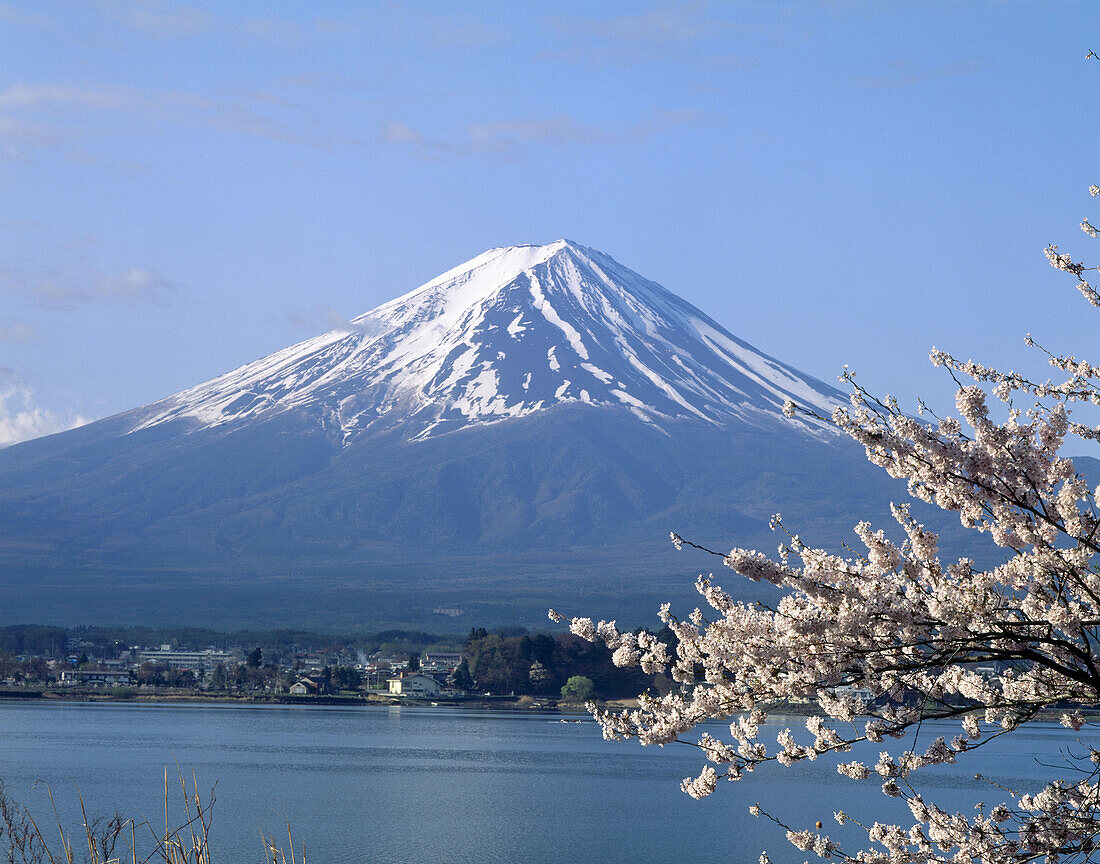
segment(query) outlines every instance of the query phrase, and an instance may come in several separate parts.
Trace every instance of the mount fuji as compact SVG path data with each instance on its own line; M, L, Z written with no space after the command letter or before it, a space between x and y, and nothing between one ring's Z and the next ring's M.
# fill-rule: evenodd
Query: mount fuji
M755 349L684 300L598 251L562 239L548 245L495 248L333 330L154 403L82 427L0 450L0 621L28 620L332 626L399 624L453 631L471 623L540 622L547 606L624 610L649 617L657 601L683 594L701 563L676 556L667 541L670 529L723 549L731 544L775 546L766 522L777 509L819 542L838 544L859 517L882 511L901 491L864 462L861 450L811 419L787 420L780 409L789 398L826 416L845 399L839 391Z
M517 246L492 249L424 285L349 322L348 327L308 340L148 407L136 430L185 419L201 428L232 426L287 412L306 413L346 445L363 436L399 426L411 441L466 427L532 415L566 403L625 409L647 424L683 418L718 425L736 421L769 426L787 398L830 412L840 393L753 349L683 300L597 251L562 239L547 246Z

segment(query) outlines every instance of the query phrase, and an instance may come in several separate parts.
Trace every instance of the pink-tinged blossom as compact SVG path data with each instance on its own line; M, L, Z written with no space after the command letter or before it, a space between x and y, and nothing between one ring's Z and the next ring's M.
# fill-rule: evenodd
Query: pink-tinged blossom
M787 831L787 837L788 841L797 848L803 851L810 851L814 846L815 836L811 831Z
M717 773L710 765L704 766L699 776L695 778L685 778L682 782L682 788L690 796L697 799L710 795L717 786Z
M660 746L677 741L697 743L706 760L700 774L681 785L694 798L712 794L721 776L736 781L768 762L790 767L870 741L888 748L928 718L955 721L959 733L881 752L875 764L842 760L836 771L856 782L876 780L885 795L906 800L914 822L910 827L868 821L871 848L848 855L814 830L784 826L794 846L830 860L884 864L924 862L1065 862L1095 859L1100 850L1100 749L1081 743L1073 777L966 815L948 812L914 792L915 775L926 766L963 761L969 751L1058 705L1064 727L1082 730L1086 717L1072 706L1100 704L1100 488L1091 488L1062 451L1068 435L1100 442L1100 427L1071 419L1075 406L1100 406L1100 368L1076 356L1048 352L1027 335L1026 344L1044 353L1055 377L1038 382L933 348L929 359L957 380L956 416L929 422L902 412L894 399L871 397L846 368L842 378L853 388L849 404L825 418L863 447L869 461L906 483L910 496L956 515L962 525L993 546L1000 563L982 568L971 558L944 558L936 535L915 519L907 503L892 507L897 527L888 532L863 521L853 527L860 547L843 556L810 546L773 517L771 526L782 538L778 558L737 547L721 558L736 575L777 587L782 598L772 606L740 602L709 576L695 584L705 606L679 618L666 603L658 615L674 636L674 649L648 633L620 634L614 623L574 617L570 631L607 646L618 665L640 665L649 675L664 671L681 687L665 696L642 695L633 710L593 709L606 738ZM777 704L814 700L821 715L807 719L804 743L789 728L768 736L765 710ZM1086 265L1050 246L1044 251L1052 267L1071 274L1080 293L1099 307L1100 295L1085 279ZM691 742L692 729L717 718L728 721L729 736L707 732ZM811 412L791 402L783 407L788 416ZM676 548L693 545L672 534ZM1086 219L1081 226L1092 237L1097 233Z
M837 765L837 769L838 773L855 780L866 780L870 775L870 770L864 763L857 761L846 763L841 763Z
M570 623L570 632L588 641L596 641L597 636L595 626L590 618L574 618Z

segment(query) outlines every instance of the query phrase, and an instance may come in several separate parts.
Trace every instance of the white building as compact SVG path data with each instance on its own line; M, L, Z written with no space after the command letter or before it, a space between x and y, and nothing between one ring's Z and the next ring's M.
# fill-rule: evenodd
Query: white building
M130 683L130 676L128 672L122 671L98 670L62 670L60 674L60 683L65 686L87 685L98 686L110 686L125 685Z
M390 695L407 696L416 698L435 697L440 695L442 691L440 684L430 676L418 674L414 674L401 677L390 678L388 682Z
M159 650L144 650L136 652L137 663L151 662L165 664L174 669L188 669L208 674L221 663L229 663L233 658L229 653L212 649L208 649L201 651L184 651L174 650L168 645L162 645Z

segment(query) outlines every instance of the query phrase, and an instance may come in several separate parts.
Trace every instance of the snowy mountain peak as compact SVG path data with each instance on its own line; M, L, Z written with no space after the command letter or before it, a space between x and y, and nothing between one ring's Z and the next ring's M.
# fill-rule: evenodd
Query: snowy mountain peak
M752 348L682 299L598 251L564 239L544 246L527 245L493 248L413 290L352 320L348 328L332 331L273 354L140 410L135 430L179 419L206 426L236 424L290 410L307 412L348 441L365 432L402 426L410 438L432 436L474 424L502 421L570 403L628 410L649 424L682 419L722 425L736 420L764 426L778 421L782 403L789 398L829 413L841 397L837 391Z

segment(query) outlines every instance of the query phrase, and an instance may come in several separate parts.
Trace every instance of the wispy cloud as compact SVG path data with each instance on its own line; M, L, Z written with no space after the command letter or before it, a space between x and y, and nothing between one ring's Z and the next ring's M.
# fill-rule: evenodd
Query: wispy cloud
M43 227L42 223L21 217L6 217L0 219L0 228L18 231L32 231L40 229Z
M369 334L375 332L376 328L371 322L352 322L333 307L321 304L309 310L294 310L286 313L285 320L297 329L311 333L337 331L351 333Z
M12 160L25 160L37 149L56 145L75 136L72 123L57 122L59 112L115 111L132 106L135 101L135 93L127 88L31 84L20 83L0 90L0 157Z
M32 151L58 143L58 135L44 125L30 122L17 118L0 115L0 158L10 161L26 161Z
M561 35L594 37L614 45L643 45L649 47L688 43L708 34L715 22L708 12L706 3L690 3L680 5L658 6L650 9L608 18L582 17L578 16L551 18L548 24Z
M878 75L866 76L853 76L852 82L855 86L866 89L881 89L909 87L932 81L974 74L981 70L982 64L977 61L966 61L940 66L927 66L915 61L911 58L897 58L890 63L886 71Z
M504 43L508 38L506 31L485 22L458 15L438 15L422 10L416 27L412 28L412 32L434 47L467 49L474 48L483 48Z
M296 328L304 331L315 332L321 329L327 330L344 329L348 324L347 318L331 306L323 305L318 305L309 310L293 310L287 313L285 317L286 321Z
M209 12L199 8L166 3L159 0L138 0L138 2L120 3L111 3L109 7L120 23L132 28L163 36L189 36L206 30L211 26L212 18Z
M677 111L658 111L632 124L616 127L588 123L564 114L551 117L514 118L467 125L451 139L430 137L419 130L402 122L393 122L383 128L379 137L386 143L408 147L422 158L437 159L451 155L491 155L511 161L517 159L526 148L538 146L618 145L641 141L680 126L702 125L712 121L698 111L681 110Z
M102 16L114 24L156 38L185 38L211 34L236 41L289 45L338 37L362 38L373 37L390 42L411 42L443 49L481 48L506 41L509 36L506 31L465 11L461 13L423 8L416 4L371 4L349 5L333 14L310 15L310 7L303 3L290 15L278 15L274 4L259 4L263 14L242 16L233 4L214 4L202 6L158 0L98 0L97 6Z
M21 383L13 370L0 366L0 449L17 443L84 425L90 419L71 412L55 412L35 404L33 392L29 386Z
M51 24L50 20L45 16L19 9L5 3L0 3L0 24L15 25L26 25L38 27L47 26Z
M38 341L40 335L34 325L24 320L15 319L4 323L0 323L0 343L15 344L29 343Z
M291 122L297 106L288 100L273 99L270 93L239 93L216 97L181 91L143 91L132 88L89 84L74 85L64 84L19 83L0 90L0 156L9 159L28 159L35 150L65 144L73 145L96 132L100 134L112 128L118 119L209 127L233 133L313 146L328 146L335 137L310 122ZM284 117L273 116L281 110Z
M455 152L458 148L455 142L451 142L431 138L420 131L403 122L397 121L391 121L383 126L379 134L380 140L384 143L407 147L416 153L420 158L429 159L438 159Z
M389 122L383 129L381 135L383 140L390 143L405 144L416 146L423 146L427 140L422 133L402 122Z
M114 272L104 272L85 267L55 270L32 271L0 265L0 291L9 291L28 297L41 305L67 308L98 302L113 302L132 303L165 300L172 288L172 283L154 270L136 267Z
M468 148L476 152L507 152L527 143L588 144L604 144L611 143L620 138L621 134L609 128L582 122L565 114L548 118L514 119L471 125L465 128L468 139Z
M49 107L55 105L74 105L80 107L105 108L116 108L126 106L134 101L135 91L126 88L112 87L95 87L60 85L28 84L23 83L10 86L0 92L0 112L23 108Z
M560 40L560 44L545 51L543 56L553 59L604 62L618 62L649 59L695 48L718 35L732 31L750 31L742 25L712 15L710 2L656 5L651 8L612 17L582 16L554 16L547 20L550 31Z
M134 104L134 91L120 88L33 84L20 83L0 90L0 157L10 160L27 160L34 151L59 144L74 137L75 131L71 122L58 122L58 114L62 112L117 111Z

